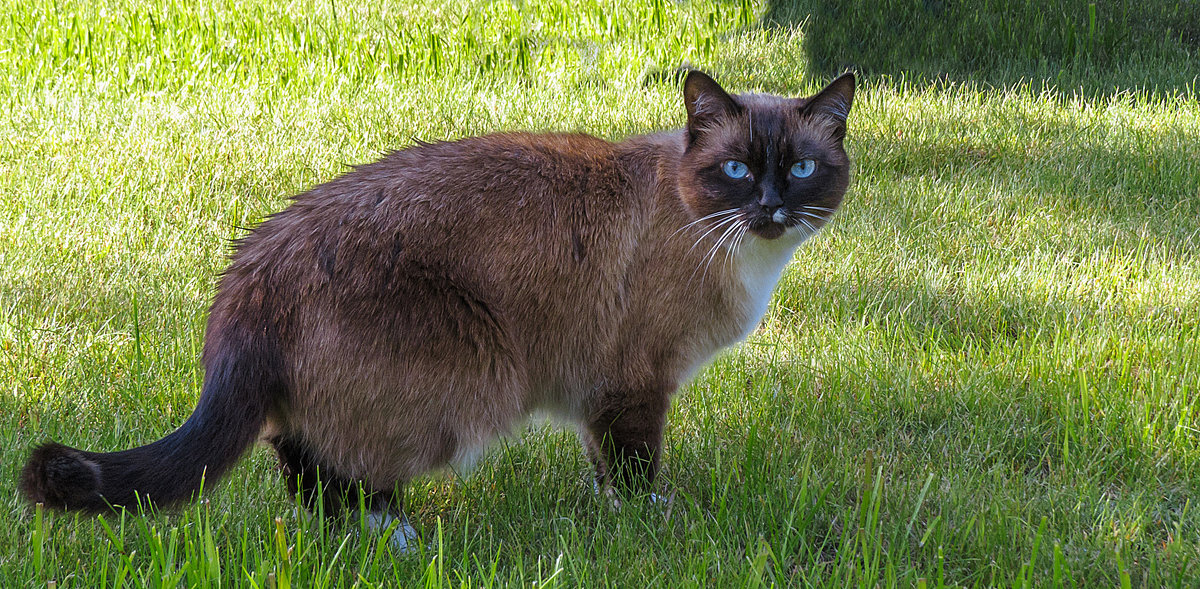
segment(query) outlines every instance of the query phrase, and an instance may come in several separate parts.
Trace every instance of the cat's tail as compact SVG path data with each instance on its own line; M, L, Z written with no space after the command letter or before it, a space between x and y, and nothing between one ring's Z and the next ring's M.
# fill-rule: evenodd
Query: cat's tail
M65 510L102 511L112 506L134 506L150 503L160 507L191 498L205 484L214 483L235 463L260 434L270 409L286 394L278 347L263 332L232 334L225 329L218 343L205 353L206 376L197 407L185 423L166 437L144 446L112 453L87 452L53 442L44 444L33 451L21 475L20 488L30 501Z

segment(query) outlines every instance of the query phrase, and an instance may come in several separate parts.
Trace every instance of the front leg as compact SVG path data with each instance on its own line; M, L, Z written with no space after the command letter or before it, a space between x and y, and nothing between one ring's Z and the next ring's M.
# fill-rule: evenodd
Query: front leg
M638 493L651 491L653 482L658 470L666 415L669 405L669 391L641 389L604 395L592 411L583 433L586 450L596 469L597 483L604 488L615 487L622 491Z

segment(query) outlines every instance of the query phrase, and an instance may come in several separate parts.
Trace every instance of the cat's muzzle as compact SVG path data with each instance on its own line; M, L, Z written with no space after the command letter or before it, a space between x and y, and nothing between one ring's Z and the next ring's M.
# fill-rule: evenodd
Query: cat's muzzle
M785 212L782 208L778 208L773 212L768 214L766 211L760 216L755 217L748 222L750 231L760 238L771 240L775 239L783 235L789 227L789 220Z

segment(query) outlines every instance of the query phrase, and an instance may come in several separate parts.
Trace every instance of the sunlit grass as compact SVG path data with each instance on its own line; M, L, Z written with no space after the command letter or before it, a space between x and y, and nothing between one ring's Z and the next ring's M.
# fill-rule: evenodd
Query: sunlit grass
M773 7L740 1L562 1L397 4L283 3L6 3L0 21L0 213L0 439L7 450L0 468L0 586L448 586L452 585L675 586L786 585L849 586L1119 586L1189 586L1200 582L1200 521L1193 504L1200 478L1200 107L1191 91L1083 93L1030 81L1005 86L867 76L851 115L852 190L837 221L796 255L760 331L688 384L671 413L663 480L676 500L667 510L630 501L618 512L592 494L587 463L570 432L538 426L496 448L473 474L418 480L406 497L423 542L416 556L392 556L355 522L301 518L265 450L257 450L201 501L170 514L94 517L36 511L17 495L15 480L29 448L48 437L84 448L112 450L151 441L181 424L196 402L205 312L231 239L287 204L286 197L417 139L451 138L508 129L578 130L609 138L679 126L684 118L675 71L686 62L708 69L731 88L804 94L816 88L802 24L760 23Z

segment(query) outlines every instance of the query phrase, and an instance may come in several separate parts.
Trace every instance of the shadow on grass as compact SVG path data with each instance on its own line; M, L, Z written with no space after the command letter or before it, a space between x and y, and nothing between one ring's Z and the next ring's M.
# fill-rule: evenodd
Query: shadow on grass
M1139 247L1139 235L1151 235L1175 253L1197 253L1200 241L1200 160L1191 146L1193 139L1181 129L1153 129L1115 137L1102 130L1015 115L1022 125L1051 134L1047 139L1026 138L990 144L981 138L940 132L921 139L869 133L858 139L871 148L856 160L857 175L894 182L917 178L948 185L952 193L970 189L973 184L1000 186L1007 184L1026 194L1002 194L993 189L992 200L1015 216L1029 216L1030 207L1041 208L1072 223L1097 222L1120 233L1104 238L1132 251Z
M1132 0L1098 0L1090 3L1059 0L1036 2L1005 0L984 4L929 0L882 0L769 0L762 24L766 27L790 27L805 23L805 50L814 76L829 78L849 68L872 77L900 79L919 84L972 82L1004 87L1031 81L1034 91L1042 90L1042 82L1065 95L1105 96L1119 90L1156 96L1196 96L1200 91L1196 63L1200 56L1200 3L1182 0L1143 3Z

